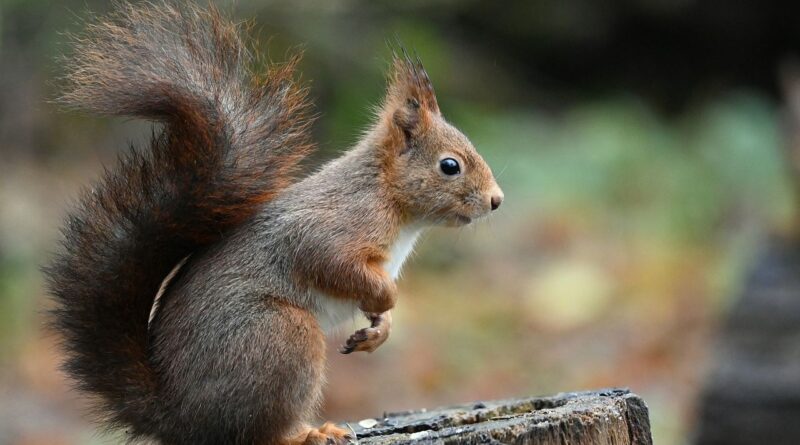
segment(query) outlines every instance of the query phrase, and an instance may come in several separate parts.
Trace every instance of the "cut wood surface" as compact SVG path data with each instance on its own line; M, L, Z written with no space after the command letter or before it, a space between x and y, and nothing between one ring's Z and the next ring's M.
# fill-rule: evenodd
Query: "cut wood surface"
M552 396L481 402L443 408L386 414L380 418L348 423L356 434L359 445L409 444L526 444L549 445L561 444L580 445L652 445L648 409L640 397L624 389L609 389L596 391L563 393Z

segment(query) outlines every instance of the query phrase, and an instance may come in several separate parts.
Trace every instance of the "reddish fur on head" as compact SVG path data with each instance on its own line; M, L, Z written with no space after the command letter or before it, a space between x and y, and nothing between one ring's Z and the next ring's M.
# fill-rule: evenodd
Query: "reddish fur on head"
M440 111L431 82L419 59L413 60L403 51L394 55L387 93L371 135L376 140L384 169L384 183L391 197L399 206L408 220L437 224L462 225L487 214L493 209L492 199L499 205L503 195L489 167L465 135L445 120ZM454 158L460 166L460 175L447 176L441 170L439 164L443 158Z

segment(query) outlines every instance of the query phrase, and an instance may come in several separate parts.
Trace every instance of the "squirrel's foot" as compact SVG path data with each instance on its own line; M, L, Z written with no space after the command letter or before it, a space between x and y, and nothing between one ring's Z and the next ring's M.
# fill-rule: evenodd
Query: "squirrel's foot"
M354 442L354 437L351 432L337 426L331 422L327 422L319 428L315 428L309 427L296 436L292 439L284 443L284 445L347 445Z
M371 323L371 327L360 329L350 336L339 352L343 354L349 354L355 351L363 351L371 353L384 343L387 339L391 329L392 321L391 312L387 311L379 314L371 313L366 314Z

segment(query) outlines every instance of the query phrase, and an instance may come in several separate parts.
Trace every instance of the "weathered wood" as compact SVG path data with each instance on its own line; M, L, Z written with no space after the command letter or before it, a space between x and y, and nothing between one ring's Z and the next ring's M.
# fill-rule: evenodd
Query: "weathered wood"
M561 444L580 445L652 445L647 405L641 398L625 389L610 389L590 392L564 393L548 397L539 397L475 403L438 409L385 414L382 419L349 423L357 436L359 445L412 444L524 444L551 445Z

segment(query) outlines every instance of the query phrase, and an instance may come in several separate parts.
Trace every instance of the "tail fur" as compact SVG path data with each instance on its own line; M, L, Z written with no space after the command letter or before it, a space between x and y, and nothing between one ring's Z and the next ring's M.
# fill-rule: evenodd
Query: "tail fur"
M75 38L75 52L67 64L66 88L61 101L69 106L107 115L130 115L161 121L164 129L152 139L148 150L131 150L120 158L119 164L83 195L78 206L68 215L63 231L63 247L46 270L55 303L53 323L64 339L67 356L65 368L81 389L98 398L97 412L112 425L124 427L135 437L154 435L158 414L158 379L148 361L148 317L161 282L181 259L195 250L218 240L225 232L251 216L263 204L291 182L291 176L301 159L310 151L308 107L304 92L292 80L296 57L258 77L253 71L254 57L242 43L241 30L214 9L205 10L193 5L177 6L167 3L119 6L114 14L90 26L86 34Z

